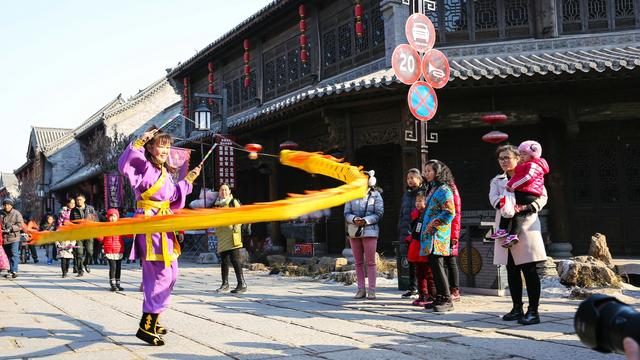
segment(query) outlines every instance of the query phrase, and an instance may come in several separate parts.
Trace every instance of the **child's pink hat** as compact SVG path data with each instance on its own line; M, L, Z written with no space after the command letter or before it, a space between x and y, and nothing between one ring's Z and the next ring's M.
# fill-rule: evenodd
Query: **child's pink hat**
M518 146L518 151L522 153L526 153L528 154L534 158L540 158L542 154L542 149L541 145L537 142L532 140L528 140L523 142Z

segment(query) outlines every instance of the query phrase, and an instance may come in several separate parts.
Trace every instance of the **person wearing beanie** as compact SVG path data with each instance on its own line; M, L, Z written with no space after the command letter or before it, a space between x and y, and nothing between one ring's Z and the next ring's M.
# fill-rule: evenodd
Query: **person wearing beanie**
M400 251L404 256L408 256L408 247L405 240L412 235L411 225L412 221L411 217L411 213L415 206L417 193L426 193L426 183L423 178L420 170L416 168L411 168L406 172L405 179L407 186L406 190L402 197L397 228L398 234L398 240ZM402 298L410 298L418 295L418 284L416 274L416 267L414 263L409 262L409 282L407 290L403 293Z
M494 240L503 239L501 246L505 248L510 248L519 242L517 234L521 229L526 215L531 212L531 205L542 196L544 189L544 177L549 171L549 166L545 159L541 157L542 153L542 146L537 142L532 140L528 140L523 142L517 147L520 154L520 163L516 166L514 176L507 182L506 191L513 192L515 196L516 204L516 212L513 218L509 218L501 217L498 230L491 236Z
M97 238L98 241L102 242L104 253L109 265L109 269L110 291L124 291L120 283L121 271L121 264L124 252L124 243L123 236L117 235L107 236L101 238ZM106 212L107 221L112 222L117 222L119 219L119 210L112 208Z

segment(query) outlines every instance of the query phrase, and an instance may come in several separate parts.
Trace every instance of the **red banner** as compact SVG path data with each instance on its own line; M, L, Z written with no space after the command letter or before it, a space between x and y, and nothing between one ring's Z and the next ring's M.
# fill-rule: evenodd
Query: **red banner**
M115 208L119 208L124 207L123 198L123 184L121 175L117 173L110 173L104 175L104 197L105 209Z
M218 145L216 148L215 175L216 179L216 189L223 184L227 184L232 190L236 188L236 170L234 149L232 147L233 144L231 140L223 137L218 139Z

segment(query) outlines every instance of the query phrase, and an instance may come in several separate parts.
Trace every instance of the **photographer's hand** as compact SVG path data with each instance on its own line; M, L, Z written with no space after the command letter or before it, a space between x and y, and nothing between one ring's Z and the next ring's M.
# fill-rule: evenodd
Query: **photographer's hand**
M633 339L629 337L628 337L623 340L623 345L627 358L627 360L640 360L640 345Z

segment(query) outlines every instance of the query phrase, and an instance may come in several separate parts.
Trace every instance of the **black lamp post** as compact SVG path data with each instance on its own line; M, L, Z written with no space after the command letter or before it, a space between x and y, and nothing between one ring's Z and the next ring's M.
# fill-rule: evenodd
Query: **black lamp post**
M211 112L208 106L202 101L194 110L195 130L210 130L211 126Z

